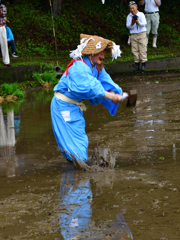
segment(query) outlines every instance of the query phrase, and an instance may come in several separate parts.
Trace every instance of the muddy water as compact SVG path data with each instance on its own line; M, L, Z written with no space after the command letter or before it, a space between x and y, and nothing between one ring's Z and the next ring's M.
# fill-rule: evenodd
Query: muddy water
M86 129L89 139L89 155L91 155L94 147L98 141L100 147L105 150L109 148L114 152L117 161L114 170L106 172L88 172L76 171L64 158L58 150L51 127L50 110L50 101L53 93L44 91L38 91L27 95L26 101L15 107L0 106L0 187L1 191L0 198L0 239L22 240L47 239L53 240L66 239L116 239L120 240L131 239L141 240L148 239L167 240L180 239L180 209L179 205L180 195L180 179L179 175L180 169L180 81L170 81L162 80L132 82L120 83L125 92L134 88L138 90L138 99L136 107L127 108L125 102L121 104L115 117L110 117L106 110L101 106L91 106L87 103L88 110L84 115L86 119Z

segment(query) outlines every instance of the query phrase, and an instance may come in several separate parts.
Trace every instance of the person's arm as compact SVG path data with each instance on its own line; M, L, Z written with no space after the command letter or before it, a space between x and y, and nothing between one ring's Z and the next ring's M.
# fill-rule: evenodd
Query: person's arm
M132 29L134 24L135 24L135 21L129 16L128 15L126 23L126 27L130 30Z
M144 0L140 0L139 2L139 6L142 6L144 4Z
M162 4L157 0L154 0L154 1L158 7Z
M147 22L144 14L142 12L140 19L138 19L134 22L136 23L140 26L143 27L147 25Z
M114 104L116 104L122 102L121 96L122 97L120 94L116 94L113 92L111 92L105 91L105 96L103 97L111 100L112 100Z

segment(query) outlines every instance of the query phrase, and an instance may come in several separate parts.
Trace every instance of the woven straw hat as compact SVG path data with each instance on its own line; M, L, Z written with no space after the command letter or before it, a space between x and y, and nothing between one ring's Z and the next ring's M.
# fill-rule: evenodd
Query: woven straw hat
M104 38L93 35L80 34L80 39L84 42L88 40L89 40L87 46L83 49L82 54L83 55L94 55L106 49L111 51L110 52L110 54L113 46L113 42L109 40L105 39Z
M80 45L78 45L77 49L72 51L71 50L70 57L72 57L74 59L80 58L84 55L94 55L103 51L106 49L110 52L113 58L113 59L121 56L120 46L115 44L113 41L94 35L80 34Z

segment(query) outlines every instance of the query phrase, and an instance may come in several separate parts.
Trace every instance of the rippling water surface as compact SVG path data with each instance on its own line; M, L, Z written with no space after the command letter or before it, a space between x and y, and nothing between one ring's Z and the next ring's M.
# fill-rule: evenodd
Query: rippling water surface
M162 79L158 81L152 81L124 82L119 84L126 91L133 89L138 89L138 100L136 106L128 109L125 102L121 104L115 117L111 117L102 106L90 106L87 101L87 110L84 114L86 121L86 129L89 139L89 155L90 157L97 142L102 149L111 149L116 157L115 169L107 172L84 172L75 170L64 158L58 150L51 127L50 110L50 102L53 92L39 91L29 94L24 102L18 105L0 105L0 185L1 189L0 202L1 226L0 239L26 240L35 239L100 239L116 239L120 240L131 239L141 240L148 239L167 240L180 239L180 209L179 205L180 193L180 107L180 81Z

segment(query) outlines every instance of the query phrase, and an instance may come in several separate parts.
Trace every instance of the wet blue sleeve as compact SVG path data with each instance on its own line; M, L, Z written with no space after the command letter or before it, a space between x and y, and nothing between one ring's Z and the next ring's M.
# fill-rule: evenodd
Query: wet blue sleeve
M85 99L95 99L93 98L103 99L104 95L105 95L105 91L100 81L97 80L92 74L92 72L89 66L87 66L84 62L80 61L77 61L68 69L67 85L71 94L78 98Z
M107 91L113 91L118 94L122 95L123 92L121 88L115 83L113 81L110 76L105 70L103 67L102 71L99 72L98 80L99 80L106 92ZM102 103L104 105L111 115L112 116L114 116L116 112L119 105L120 104L113 104L112 100L107 99L103 98L102 100L100 99L96 99L90 100L90 102L92 105Z

